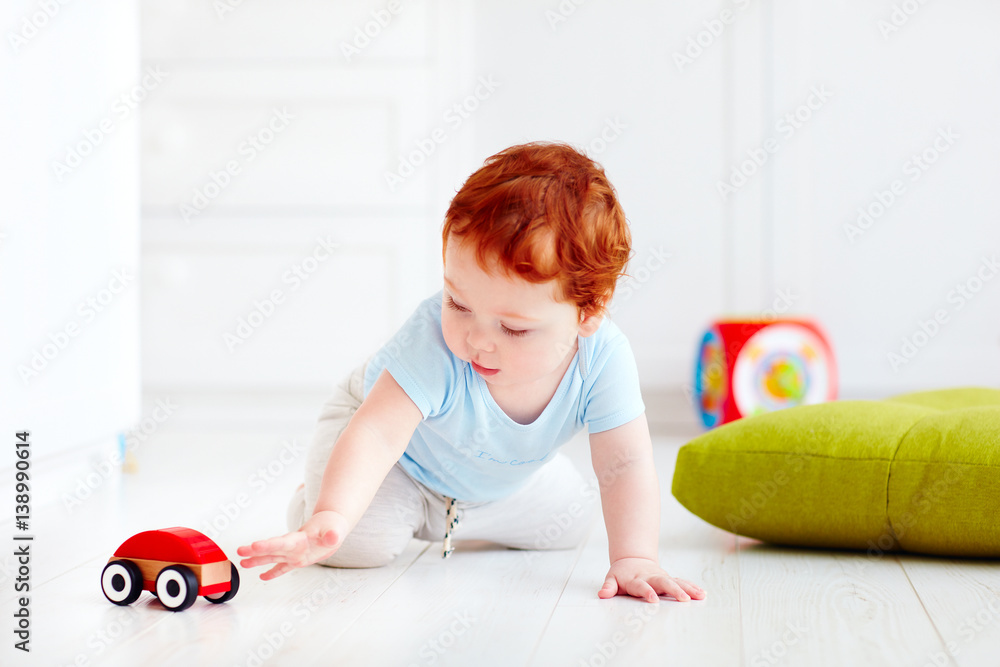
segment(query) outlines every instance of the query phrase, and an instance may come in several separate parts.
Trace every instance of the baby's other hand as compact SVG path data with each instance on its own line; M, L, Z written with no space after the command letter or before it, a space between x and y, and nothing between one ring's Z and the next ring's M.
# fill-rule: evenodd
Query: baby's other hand
M237 550L237 554L244 557L240 564L244 567L253 567L275 563L274 567L259 576L263 581L273 579L299 567L303 567L325 559L331 555L341 545L349 530L349 522L342 514L332 511L321 511L314 514L300 529L281 536L255 542L247 546L240 546Z
M603 599L610 598L619 595L629 595L653 603L660 601L658 595L668 595L679 601L688 601L692 599L703 599L707 596L704 590L690 582L669 576L656 561L644 558L621 558L613 563L598 596Z

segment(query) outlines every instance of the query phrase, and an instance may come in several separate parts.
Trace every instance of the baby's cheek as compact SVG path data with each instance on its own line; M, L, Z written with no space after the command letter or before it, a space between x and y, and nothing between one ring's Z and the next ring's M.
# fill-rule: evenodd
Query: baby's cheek
M449 350L457 356L461 357L463 353L458 344L460 341L453 325L443 317L442 320L442 335Z
M563 360L569 351L569 347L560 341L549 339L540 344L536 345L533 351L534 365L539 368L547 368L556 366Z

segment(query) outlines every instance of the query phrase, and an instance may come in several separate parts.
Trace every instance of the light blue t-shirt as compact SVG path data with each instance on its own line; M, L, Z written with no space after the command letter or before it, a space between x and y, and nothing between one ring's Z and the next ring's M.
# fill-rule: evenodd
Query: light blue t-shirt
M412 477L434 491L467 502L493 501L511 494L534 472L553 457L554 452L587 424L590 433L602 432L627 423L644 413L635 360L626 336L607 317L590 337L578 337L578 350L548 405L535 421L526 425L515 422L497 405L482 377L447 348L441 326L442 293L438 293L424 301L391 340L367 363L363 391L366 397L384 368L388 371L424 415L399 463Z

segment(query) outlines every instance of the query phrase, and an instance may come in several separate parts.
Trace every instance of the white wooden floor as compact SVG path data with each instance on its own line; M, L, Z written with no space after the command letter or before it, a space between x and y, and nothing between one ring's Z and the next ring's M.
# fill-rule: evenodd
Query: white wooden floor
M995 666L1000 664L1000 566L991 562L775 548L726 534L689 515L668 493L679 439L655 438L662 493L661 560L668 571L697 582L709 592L707 601L651 605L622 597L602 602L596 595L607 569L606 537L598 524L583 548L566 552L519 552L460 542L453 558L442 562L438 545L414 541L397 562L383 569L342 571L313 566L266 584L244 570L239 594L228 604L214 606L200 599L185 613L166 612L147 592L132 607L116 607L105 600L98 585L103 564L124 539L141 530L183 525L211 534L232 559L239 544L283 530L285 500L300 479L306 433L293 439L265 434L172 434L155 435L138 451L139 473L104 483L72 513L61 507L35 512L32 571L32 654L12 649L13 561L8 550L0 559L4 641L0 665L242 665L536 665L599 666L610 665L816 665ZM585 440L568 445L575 459L586 464ZM0 536L13 534L13 526L0 523Z

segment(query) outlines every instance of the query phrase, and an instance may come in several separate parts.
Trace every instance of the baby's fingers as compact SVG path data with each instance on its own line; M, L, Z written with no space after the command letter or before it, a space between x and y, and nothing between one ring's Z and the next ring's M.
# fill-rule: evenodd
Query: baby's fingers
M704 591L688 581L667 576L658 576L650 579L650 584L661 594L670 596L679 601L689 601L692 599L703 599L705 595Z
M281 554L290 553L300 546L301 541L296 539L296 533L290 533L285 535L268 539L256 541L248 546L242 546L237 549L237 554L244 557L257 556L272 554Z
M318 536L317 543L318 546L324 548L332 548L340 545L341 539L340 534L336 531L331 529L322 533Z
M609 575L598 593L599 598L604 599L615 597L617 595L619 586L617 580L613 575Z
M240 565L245 568L257 567L263 565L278 563L287 563L288 559L284 556L272 554L266 554L268 555L257 556L246 558L240 561Z
M651 603L655 603L659 601L658 595L654 589L649 583L638 577L631 580L626 584L625 589L628 594L633 597L639 598Z
M244 557L249 557L263 554L272 553L273 549L264 548L264 545L273 541L273 539L269 540L260 540L248 545L239 546L237 549L237 555Z
M260 579L266 581L274 579L290 571L295 568L285 563L281 563L260 575Z
M706 595L705 591L696 585L686 580L675 578L672 580L679 585L692 599L705 599Z

